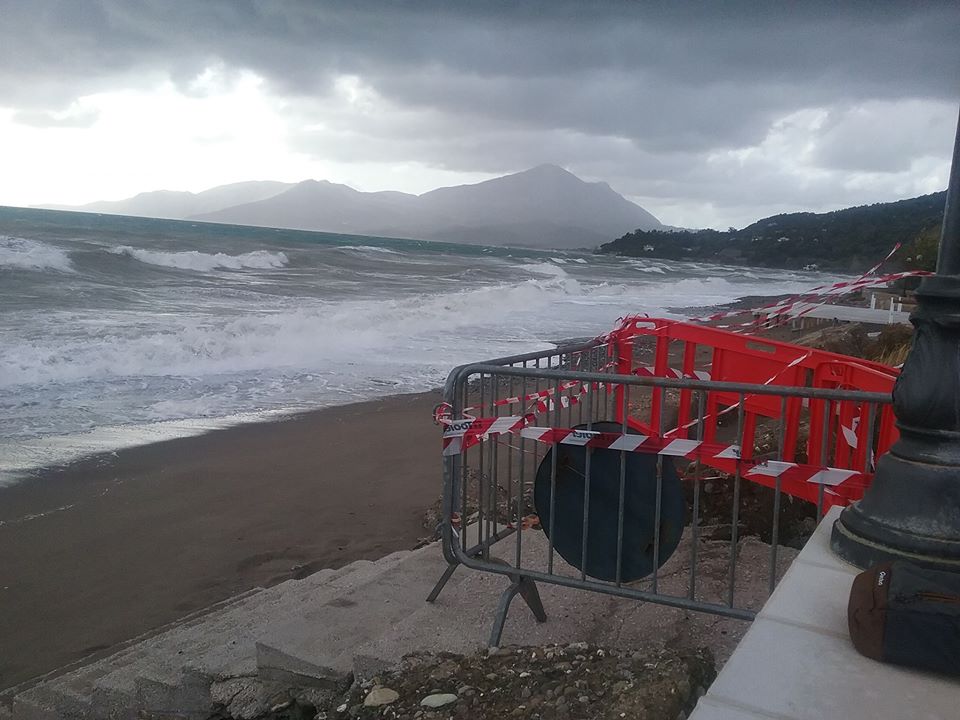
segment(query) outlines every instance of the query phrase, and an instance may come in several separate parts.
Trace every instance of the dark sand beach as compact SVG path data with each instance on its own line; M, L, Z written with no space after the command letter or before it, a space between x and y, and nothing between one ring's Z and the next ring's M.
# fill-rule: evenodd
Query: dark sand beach
M432 392L315 411L277 422L252 424L94 457L64 468L44 470L34 478L0 490L0 691L148 631L242 591L360 559L375 559L396 550L412 548L424 534L423 514L441 493L440 432L430 417L440 393Z

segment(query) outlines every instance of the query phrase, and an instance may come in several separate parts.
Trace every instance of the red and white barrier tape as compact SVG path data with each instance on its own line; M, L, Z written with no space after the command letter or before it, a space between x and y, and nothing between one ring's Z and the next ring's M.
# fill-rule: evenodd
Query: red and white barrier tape
M490 407L502 407L524 403L537 403L538 408L543 401L558 392L564 392L579 385L585 385L584 381L572 380L560 383L558 387L553 387L520 396L513 396L492 401ZM442 402L434 410L433 416L435 424L447 425L454 421L452 417L452 405L447 402ZM463 417L468 419L473 417L472 412L482 410L482 406L468 406L461 411ZM610 362L595 370L601 373L615 366L615 362ZM563 408L569 407L565 402L570 402L561 398ZM577 395L584 395L588 390L581 389Z
M632 372L632 374L643 377L663 377L679 379L687 379L707 381L711 380L711 374L706 371L695 370L691 373L684 373L683 371L668 367L664 371L664 376L657 376L655 366L645 366L635 368Z
M524 416L511 416L464 419L450 422L446 426L443 433L443 455L447 456L460 454L467 449L491 437L519 430L535 418L531 414Z
M801 294L778 300L771 303L753 308L723 311L700 317L692 318L687 321L697 323L714 322L746 314L761 314L778 317L785 314L798 304L820 299L837 297L871 287L882 285L909 277L923 277L933 274L927 271L907 271L876 276L871 275L899 248L899 244L882 262L877 264L866 273L855 279L815 287ZM730 325L717 325L716 327L723 329L746 327L757 324L753 319L746 322ZM814 306L825 304L824 300Z
M561 395L556 400L551 397L540 397L533 408L523 415L482 417L483 418L467 417L457 420L446 418L439 421L445 426L443 434L443 455L455 455L494 436L516 431L534 421L538 415L555 410L557 403L564 409L574 406L582 402L582 397L592 390L612 392L614 385L605 383L589 383L576 381L580 388L576 395Z
M817 308L827 304L825 301L810 303L812 299L822 298L828 295L835 297L871 287L888 284L893 281L909 277L924 277L933 274L927 271L908 271L852 281L844 285L843 292L836 292L815 296L797 297L782 305L774 308L771 312L766 313L766 317L760 324L760 328L771 326L786 314L792 319L802 317L812 312ZM796 305L810 304L808 307L795 314L790 314Z
M861 477L865 474L856 470L808 465L784 461L741 459L741 448L737 445L710 444L697 440L679 439L633 434L611 433L563 428L526 427L521 430L521 436L540 442L631 452L641 452L697 460L708 463L712 460L732 460L741 462L748 467L743 472L743 477L762 476L772 478L780 478L834 487L855 477Z
M537 401L548 397L556 392L558 388L554 387L521 396L514 396L493 401L489 406L494 407L500 407L527 402ZM447 402L442 402L434 409L434 420L436 424L447 425L454 421L452 417L452 405ZM561 392L581 384L581 381L574 380L561 383L559 388ZM471 412L483 409L479 406L468 406L461 411L464 418L472 418Z

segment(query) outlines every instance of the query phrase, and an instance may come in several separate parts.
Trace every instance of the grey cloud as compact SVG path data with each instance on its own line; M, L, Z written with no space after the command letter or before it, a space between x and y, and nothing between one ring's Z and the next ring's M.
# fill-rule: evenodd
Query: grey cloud
M216 0L170 2L166 0L63 0L38 7L33 1L0 0L0 104L37 112L60 111L79 95L116 86L136 86L159 76L169 77L188 93L198 93L191 83L206 68L216 64L229 74L251 69L290 107L291 142L300 150L340 161L414 161L454 170L506 172L541 162L557 162L587 176L608 178L619 191L668 203L763 206L781 203L826 203L860 196L851 173L870 179L878 193L906 186L901 178L921 157L940 156L952 135L938 107L957 103L960 70L960 6L954 2L718 3L695 7L682 3L573 2L363 2L341 3ZM789 156L739 164L722 158L725 151L762 145L775 121L803 108L829 109L827 123L811 135L806 168L821 168L815 184L791 167ZM372 118L337 114L335 79L353 74L377 93L391 112ZM896 118L861 117L858 109L874 104L897 106ZM301 129L319 122L327 128L322 134ZM903 110L914 100L915 117Z
M851 107L838 108L831 113L826 126L820 136L815 156L818 165L832 169L888 173L902 172L909 169L911 162L917 158L929 156L945 157L950 151L950 140L955 121L952 105L947 104L943 113L930 116L913 101L898 104L874 103Z
M900 4L856 3L840 8L811 2L777 11L759 11L753 2L681 9L616 2L564 3L387 3L244 2L237 0L180 1L64 0L39 6L30 0L6 0L0 42L7 93L14 92L12 79L59 74L82 87L102 76L136 67L169 68L174 75L196 73L214 58L263 73L283 92L312 94L327 85L329 75L343 72L397 79L433 69L456 76L475 76L497 80L563 78L577 73L587 79L596 73L651 74L696 89L734 78L739 85L786 83L821 85L823 93L902 93L907 86L920 95L955 93L956 70L960 67L952 35L960 14L951 3Z

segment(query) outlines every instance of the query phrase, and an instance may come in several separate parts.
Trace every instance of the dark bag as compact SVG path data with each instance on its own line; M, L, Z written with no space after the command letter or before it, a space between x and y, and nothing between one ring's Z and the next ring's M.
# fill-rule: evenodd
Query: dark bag
M856 576L851 591L848 609L849 631L855 648L865 656L885 662L960 676L960 574L929 570L901 561L874 566Z

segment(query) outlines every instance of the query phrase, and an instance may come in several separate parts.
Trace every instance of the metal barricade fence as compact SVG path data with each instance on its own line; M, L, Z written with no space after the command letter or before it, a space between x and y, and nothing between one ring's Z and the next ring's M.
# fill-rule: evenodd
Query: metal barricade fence
M504 575L511 581L500 598L489 643L498 646L511 601L519 593L540 622L547 619L535 582L546 583L747 620L757 611L736 602L737 565L743 487L763 488L759 501L769 503L767 593L771 593L784 569L780 560L780 515L786 493L780 480L806 468L807 482L818 485L816 519L832 504L846 504L850 485L866 486L872 476L878 418L892 401L887 393L763 385L618 374L609 338L454 368L445 385L444 482L441 531L444 556L450 564L427 599L434 602L457 567ZM870 427L859 432L869 445L858 454L863 466L854 470L832 420L853 407ZM723 574L703 583L697 573L705 550L705 519L710 518L712 532L720 528L727 555ZM787 414L766 423L744 423L744 409L754 397L803 407L789 417L802 428L787 428ZM681 439L641 434L632 419L655 404L660 429L692 416ZM817 467L798 463L798 446L785 451L785 440L799 443L798 433L821 433L805 438L806 448L817 448ZM726 398L724 418L710 416L717 397ZM718 541L713 533L708 550L716 557ZM681 397L694 407L677 408ZM712 443L703 441L708 424Z

